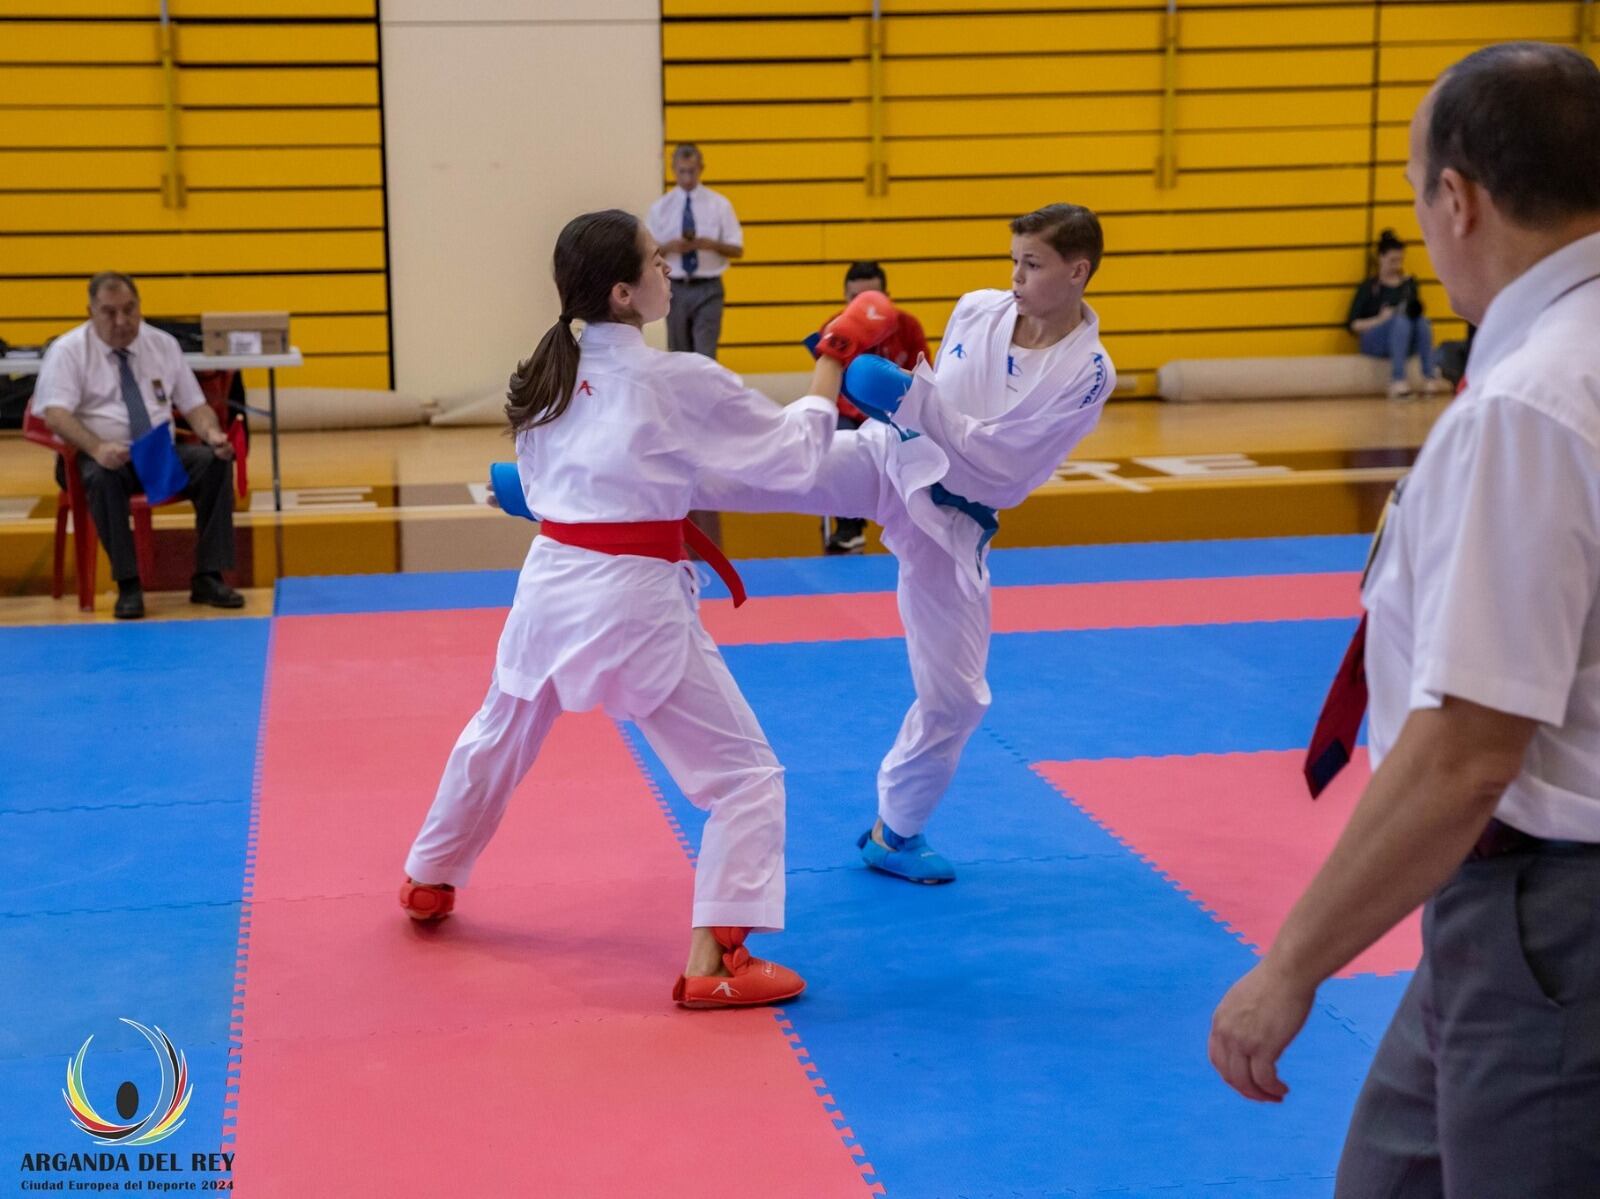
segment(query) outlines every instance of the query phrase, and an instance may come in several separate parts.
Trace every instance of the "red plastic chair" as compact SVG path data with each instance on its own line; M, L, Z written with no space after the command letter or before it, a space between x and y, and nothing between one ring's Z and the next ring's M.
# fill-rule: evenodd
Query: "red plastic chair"
M50 450L62 459L66 487L58 493L54 538L52 597L59 600L64 592L65 547L69 514L74 535L77 592L80 611L93 612L98 539L87 506L87 493L76 465L80 450L59 438L30 406L24 413L23 438ZM227 433L235 453L236 492L242 497L247 491L247 436L244 420L227 408L226 397L232 381L233 372L208 372L201 377L202 390ZM154 539L150 504L143 494L130 496L130 513L137 566L142 581L154 578ZM180 428L179 438L194 436L188 430ZM180 502L181 495L166 502Z
M234 452L236 495L242 499L248 493L248 479L247 466L249 443L248 426L243 413L231 407L229 398L237 372L232 370L196 372L196 378L209 405L217 417L219 424L228 436ZM178 436L182 439L186 431L186 425L179 424Z

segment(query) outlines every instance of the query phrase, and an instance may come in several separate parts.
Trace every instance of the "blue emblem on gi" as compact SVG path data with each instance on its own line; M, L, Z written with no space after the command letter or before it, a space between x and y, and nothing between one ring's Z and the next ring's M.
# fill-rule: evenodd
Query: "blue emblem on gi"
M953 357L959 359L964 359L965 355L964 347L961 343L957 343L950 351Z
M1014 356L1008 354L1007 361L1007 373L1008 377L1019 377L1022 373L1020 368L1017 364Z

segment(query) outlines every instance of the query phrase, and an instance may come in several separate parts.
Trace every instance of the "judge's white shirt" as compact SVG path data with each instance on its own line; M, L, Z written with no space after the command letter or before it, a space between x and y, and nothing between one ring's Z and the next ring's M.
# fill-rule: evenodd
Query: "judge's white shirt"
M676 186L657 199L648 210L646 224L658 243L662 244L683 237L684 205L692 204L696 236L743 247L743 231L731 203L725 196L701 184L689 192ZM694 275L696 279L719 277L727 270L729 260L716 251L700 249ZM677 281L685 278L681 254L667 254L666 259L671 277Z
M1436 422L1386 521L1362 597L1370 615L1366 664L1370 696L1370 751L1375 766L1391 748L1411 710L1438 707L1447 695L1541 722L1522 767L1497 808L1497 816L1528 834L1600 842L1600 491L1600 234L1570 244L1537 264L1495 296L1478 331L1467 368L1468 386Z
M127 407L123 397L120 364L112 348L96 334L91 323L86 322L53 341L45 353L31 403L33 411L41 415L50 408L62 408L76 417L92 434L105 441L127 444L132 440ZM174 336L143 322L128 352L128 361L137 382L152 428L164 423L171 427L173 406L184 415L205 404L205 398Z
M833 436L837 408L825 398L808 395L785 408L744 386L738 376L699 354L662 352L646 346L641 331L627 324L601 323L583 330L577 382L570 408L552 423L521 432L516 439L519 475L529 507L539 517L569 523L681 520L690 510L697 480L705 473L803 490L812 484ZM620 719L648 716L682 679L697 615L695 571L684 563L598 553L538 537L530 548L499 645L496 674L500 690L532 700L546 681L553 681L564 709L579 712L599 705Z

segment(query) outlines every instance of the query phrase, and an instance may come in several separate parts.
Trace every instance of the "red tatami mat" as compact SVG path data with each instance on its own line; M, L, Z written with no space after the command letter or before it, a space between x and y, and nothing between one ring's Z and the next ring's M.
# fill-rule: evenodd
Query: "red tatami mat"
M500 617L456 612L291 618L276 621L263 742L259 832L246 978L235 1175L239 1193L254 1196L371 1195L669 1196L702 1178L710 1194L734 1186L771 1197L863 1196L869 1189L772 1012L682 1013L668 995L686 949L692 869L615 725L599 714L562 718L450 920L434 930L413 927L395 902L405 850L430 801L445 754L484 693Z
M1101 583L1032 585L995 588L993 595L993 629L999 633L1290 620L1347 618L1360 615L1357 573L1339 573ZM757 644L902 637L903 633L893 592L752 598L735 612L730 600L706 600L701 604L703 622L720 645Z
M1035 768L1046 780L1260 951L1269 946L1292 906L1333 847L1370 775L1365 748L1315 803L1308 796L1301 771L1305 751L1269 752L1040 763ZM1420 919L1414 913L1341 972L1341 976L1414 969L1420 957Z

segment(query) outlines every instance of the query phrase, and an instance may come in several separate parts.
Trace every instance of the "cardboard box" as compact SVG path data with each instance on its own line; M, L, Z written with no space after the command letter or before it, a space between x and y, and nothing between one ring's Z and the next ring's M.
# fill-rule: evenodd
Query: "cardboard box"
M216 355L282 354L289 348L289 315L284 312L257 312L253 313L210 313L202 315L201 323L205 354Z

